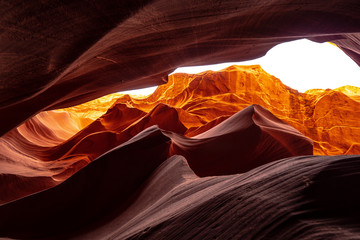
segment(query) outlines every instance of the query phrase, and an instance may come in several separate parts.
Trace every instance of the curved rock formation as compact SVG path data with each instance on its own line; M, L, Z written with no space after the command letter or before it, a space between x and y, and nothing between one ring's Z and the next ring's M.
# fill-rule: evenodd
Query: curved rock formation
M232 239L242 238L277 239L306 239L323 238L356 239L359 234L359 187L354 183L359 182L360 160L358 156L312 157L298 157L284 159L267 164L243 174L199 178L191 170L182 156L175 156L165 161L164 155L157 155L168 147L166 138L155 127L142 133L132 141L109 152L90 164L61 185L0 207L1 216L0 221L0 236L19 238L51 238L56 237L60 239L134 239L138 238L149 239L207 239L211 238Z
M358 63L360 62L359 47L360 18L358 12L359 4L358 0L346 0L306 2L298 0L266 1L253 1L241 2L234 0L220 1L166 0L116 1L110 0L102 4L84 0L74 2L49 2L37 0L24 4L24 0L16 0L0 4L1 13L0 58L1 65L0 76L0 136L40 111L71 106L114 92L160 84L166 81L168 74L180 66L196 65L245 60L262 56L272 47L283 42L304 38L322 42L331 41L336 44Z
M211 238L240 239L356 239L359 235L359 186L360 158L355 156L318 157L312 156L290 157L312 153L312 142L284 121L311 135L319 152L329 149L331 154L358 151L360 145L349 139L335 142L334 149L328 148L331 135L358 137L357 131L350 131L344 123L358 124L350 116L358 106L358 99L348 93L351 88L301 94L282 85L279 80L261 81L269 76L254 66L240 72L237 66L218 74L218 80L213 81L207 73L189 76L179 75L183 82L175 82L166 76L179 66L235 61L259 57L276 44L305 37L319 42L332 41L360 65L360 20L358 0L312 1L289 0L273 1L138 0L112 1L32 1L15 0L0 2L0 201L0 237L20 239L40 238L45 239L206 239ZM153 96L140 100L125 96L120 97L103 117L97 118L98 113L77 118L79 112L43 111L71 106L114 92L160 84L169 81L168 86L161 86ZM342 102L347 103L339 110L328 107ZM339 121L332 119L335 129L325 118L337 116ZM280 102L271 96L279 96L285 103Z
M6 236L18 238L41 237L47 237L54 234L59 235L68 231L73 231L96 220L102 213L112 209L112 207L120 207L127 199L146 179L162 162L166 160L169 139L161 133L158 128L153 127L146 130L131 140L113 149L90 164L86 168L74 175L62 184L50 189L0 206L0 237Z
M184 156L195 173L200 177L209 176L242 173L271 161L291 156L304 155L312 155L312 141L290 126L278 119L267 110L258 105L253 105L248 107L224 121L218 125L200 134L190 138L173 134L168 135L172 140L172 145L170 151L170 155L176 154Z
M129 107L122 103L117 103L108 112L85 128L68 139L56 145L46 146L39 140L33 141L38 135L36 131L28 131L27 135L21 133L31 125L26 124L10 132L0 139L0 150L2 156L0 160L2 179L0 190L0 205L15 200L36 192L50 188L63 182L85 166L107 152L122 144L125 144L142 131L156 125L169 140L170 149L163 152L166 156L181 154L187 157L193 170L200 176L218 175L244 172L268 162L287 157L301 155L312 155L312 141L293 128L278 119L266 110L259 106L251 106L228 119L219 125L193 138L189 138L182 135L188 130L181 121L177 110L162 103L158 104L148 113ZM53 134L48 134L49 141L57 136ZM42 125L49 122L43 120ZM55 113L47 112L51 116ZM212 147L211 153L207 150Z
M253 239L355 239L359 237L359 193L358 186L353 184L359 180L359 157L352 156L320 157L299 157L285 159L268 164L241 175L234 175L200 178L193 174L182 157L175 156L162 164L147 181L138 192L128 209L123 214L114 217L99 228L85 230L76 237L82 239L93 237L111 239Z
M169 76L169 82L158 87L154 93L147 98L135 99L128 96L118 96L116 103L121 104L148 112L160 102L171 106L177 109L180 121L187 127L186 136L194 136L213 127L232 115L252 104L258 104L269 110L276 116L289 124L314 141L314 154L322 155L359 154L360 138L360 88L347 86L332 90L313 89L302 93L288 87L275 77L267 73L258 65L252 66L232 66L216 72L208 71L198 74L189 74L179 73ZM96 106L98 101L85 105L85 110L90 105ZM72 113L80 107L65 109ZM110 103L114 102L114 96L109 95ZM81 120L82 115L78 115Z

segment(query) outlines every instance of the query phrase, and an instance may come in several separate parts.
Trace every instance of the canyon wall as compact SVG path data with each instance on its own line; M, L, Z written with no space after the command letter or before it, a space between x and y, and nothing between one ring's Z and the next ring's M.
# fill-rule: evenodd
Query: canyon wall
M109 101L109 105L113 104L115 97L117 104L126 104L127 107L139 109L147 113L160 102L175 108L178 112L180 120L188 130L184 134L189 137L194 136L212 127L241 110L252 104L258 104L272 112L273 114L298 130L306 136L314 141L314 154L323 155L360 154L360 138L360 87L346 86L332 90L328 89L313 89L302 93L283 84L280 80L264 71L259 65L253 66L232 66L216 72L208 71L198 74L191 74L177 73L169 76L169 82L158 87L154 93L147 98L137 99L117 94L104 97L101 104L97 101L66 110L75 114L81 119L85 118L80 109L84 108L90 112L98 105L103 106Z
M168 77L177 67L246 60L262 56L272 47L283 42L304 38L319 42L332 41L360 65L360 20L358 0L311 1L295 0L266 1L262 0L240 1L236 0L214 1L175 0L73 1L0 1L0 237L8 239L144 239L356 239L360 235L359 206L360 158L356 156L312 156L313 146L317 154L349 154L359 152L357 119L353 117L359 112L358 88L345 87L335 90L314 90L301 94L283 85L256 66L244 68L235 66L219 73L208 72L197 75L180 74ZM118 91L163 84L153 95L144 99L135 99L125 95L110 100L114 105L107 111L101 100L68 111L52 110L72 106Z
M34 0L29 3L22 0L15 0L0 3L1 14L0 53L0 135L4 134L40 111L73 106L117 91L158 85L167 81L167 76L178 67L247 60L262 56L272 47L283 42L304 38L320 42L330 41L336 44L359 64L359 35L360 29L359 4L358 0L315 1L292 0L270 1L256 0L241 2L234 0L219 1L167 0L128 0L119 2L111 0L100 3L84 0L74 2Z
M268 162L291 156L316 154L321 155L359 154L360 125L358 119L360 107L359 96L359 88L348 86L332 90L316 89L301 93L285 85L277 78L267 73L258 65L251 66L232 66L216 72L208 71L197 74L187 74L179 73L171 75L167 84L161 85L149 97L135 98L128 95L114 94L67 109L43 112L0 138L1 160L3 178L1 203L5 203L34 192L56 186L108 151L126 142L149 127L157 126L169 140L169 148L164 154L168 156L177 155L184 156L195 173L200 176L231 174L244 172Z

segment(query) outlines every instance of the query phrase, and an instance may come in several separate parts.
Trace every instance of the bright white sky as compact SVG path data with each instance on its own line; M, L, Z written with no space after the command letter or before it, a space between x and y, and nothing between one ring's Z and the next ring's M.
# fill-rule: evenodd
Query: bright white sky
M270 74L278 78L285 84L292 88L296 89L303 92L309 89L320 88L325 89L329 88L332 89L346 85L348 85L360 87L360 68L356 63L337 47L329 43L317 43L303 39L277 45L270 50L264 57L244 62L234 62L211 65L191 67L184 67L176 69L174 73L180 72L187 73L197 73L209 70L220 70L234 64L239 65L249 65L260 64L263 69ZM157 87L148 88L125 92L131 94L146 95L152 93Z

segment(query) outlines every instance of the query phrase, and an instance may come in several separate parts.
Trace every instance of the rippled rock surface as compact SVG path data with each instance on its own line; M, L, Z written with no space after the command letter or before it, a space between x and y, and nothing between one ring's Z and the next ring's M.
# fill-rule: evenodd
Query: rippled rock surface
M357 90L347 87L333 91L321 90L301 94L284 86L257 67L242 69L235 67L219 73L212 83L207 73L194 76L176 75L182 82L160 87L156 93L147 99L137 100L127 96L120 97L102 117L96 107L94 112L80 119L77 111L42 111L69 107L118 91L174 82L175 76L168 78L168 74L180 66L247 60L261 56L278 43L304 38L320 42L332 41L359 64L360 20L358 0L314 1L199 1L187 0L101 1L30 1L15 0L0 2L0 237L18 239L247 239L356 239L360 236L359 177L359 156L311 156L313 144L316 153L338 154L358 152L357 119L352 118L358 109Z

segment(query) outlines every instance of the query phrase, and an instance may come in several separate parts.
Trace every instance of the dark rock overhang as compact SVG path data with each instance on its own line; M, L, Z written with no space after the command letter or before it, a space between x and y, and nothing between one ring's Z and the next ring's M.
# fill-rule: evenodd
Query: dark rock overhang
M120 1L42 1L38 0L29 2L15 0L1 3L0 62L0 135L5 133L40 111L70 106L114 92L160 84L167 80L167 75L178 67L188 65L197 65L250 59L262 56L271 48L280 43L302 38L307 38L319 42L330 41L336 44L356 62L360 65L360 5L358 0L312 1L239 1L235 0L223 1L188 0Z

